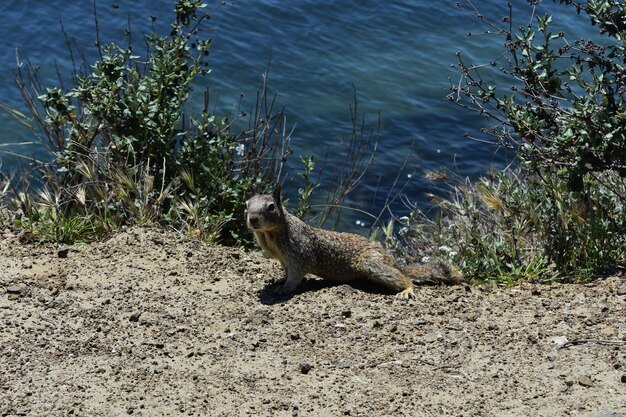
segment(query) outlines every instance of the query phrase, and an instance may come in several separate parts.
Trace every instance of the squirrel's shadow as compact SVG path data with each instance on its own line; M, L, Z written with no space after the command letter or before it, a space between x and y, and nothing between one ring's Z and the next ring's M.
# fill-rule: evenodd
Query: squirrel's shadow
M370 282L352 282L348 283L331 281L319 279L306 279L302 281L295 291L289 294L283 294L279 292L284 283L284 278L270 283L263 288L259 294L260 302L265 305L271 305L283 303L289 300L296 295L309 292L315 292L327 288L342 286L349 292L361 291L374 294L384 294L389 295L395 293L385 288Z

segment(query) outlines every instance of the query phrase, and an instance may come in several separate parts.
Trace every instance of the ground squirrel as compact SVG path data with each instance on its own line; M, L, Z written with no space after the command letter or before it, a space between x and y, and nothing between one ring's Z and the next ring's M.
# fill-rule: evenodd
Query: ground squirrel
M255 195L246 202L246 212L247 224L253 233L259 245L272 257L280 262L285 272L285 283L280 292L285 293L292 293L306 274L310 273L329 280L343 282L367 280L381 284L392 290L399 291L398 297L406 299L415 297L413 289L412 279L450 283L458 283L461 279L460 272L443 262L438 262L401 269L392 255L379 244L357 234L335 232L313 227L286 211L281 202L280 188L278 185L272 195Z

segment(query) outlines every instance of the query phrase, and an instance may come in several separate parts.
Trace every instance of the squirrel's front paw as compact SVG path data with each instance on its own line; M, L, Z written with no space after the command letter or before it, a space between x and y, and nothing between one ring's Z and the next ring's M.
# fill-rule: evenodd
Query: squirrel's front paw
M295 287L291 285L288 285L288 283L286 283L278 290L278 294L283 295L289 295L293 293L295 289Z
M284 285L280 287L276 290L276 293L279 295L287 295L291 292L287 290Z
M281 280L276 284L278 284L277 288L274 290L277 295L281 296L285 296L289 295L294 292L295 287L292 285L286 280Z

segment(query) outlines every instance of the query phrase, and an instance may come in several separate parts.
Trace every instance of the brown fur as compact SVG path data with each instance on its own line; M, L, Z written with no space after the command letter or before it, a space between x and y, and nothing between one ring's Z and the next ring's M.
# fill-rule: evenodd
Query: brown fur
M402 298L414 298L412 279L433 280L455 282L461 275L452 273L453 269L443 263L444 269L439 265L426 265L409 268L403 272L394 259L381 245L356 234L335 232L313 227L287 212L282 205L279 186L272 195L256 195L247 201L247 225L254 234L259 246L271 256L279 261L285 271L285 283L281 291L287 293L292 292L304 278L305 274L310 273L329 280L343 282L367 280L381 284L392 290L399 291L398 296Z

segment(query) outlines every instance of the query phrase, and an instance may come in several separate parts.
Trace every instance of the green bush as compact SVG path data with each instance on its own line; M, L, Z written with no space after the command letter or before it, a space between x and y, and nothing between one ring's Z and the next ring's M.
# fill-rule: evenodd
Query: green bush
M625 67L626 11L620 2L609 0L591 0L585 3L560 0L575 12L584 12L604 35L596 41L582 39L570 44L563 33L550 33L551 17L536 15L536 1L529 1L537 20L531 25L513 28L512 12L499 23L491 22L469 3L458 6L488 25L490 33L503 37L505 53L489 65L469 65L459 53L460 81L451 83L450 100L487 118L491 125L482 132L492 136L494 144L514 149L517 153L517 167L473 183L449 179L447 175L432 174L432 178L441 179L448 185L442 196L434 199L439 211L433 220L416 211L406 220L400 236L413 256L435 255L446 257L459 265L468 276L477 280L510 284L521 280L584 279L608 272L626 263L626 109L624 101L626 89ZM511 81L511 85L504 86L486 81L498 72Z
M484 116L492 122L492 127L484 132L493 136L496 143L515 149L529 170L558 172L568 178L568 188L582 191L584 174L614 171L626 178L626 107L623 102L626 86L625 68L626 54L623 43L626 38L626 10L621 2L613 0L593 0L583 3L567 0L560 0L574 11L587 13L592 25L597 25L604 35L595 40L578 40L572 43L568 42L563 32L551 33L552 16L537 16L534 24L514 29L511 17L505 18L502 25L487 22L491 26L497 28L497 34L505 38L503 57L487 66L466 64L459 53L460 82L453 85L449 99ZM486 82L488 69L498 71L511 80L511 85L499 86ZM484 21L485 17L476 12L477 17ZM530 4L535 6L538 2L531 0Z
M242 217L246 199L254 192L267 192L279 179L279 172L290 151L283 113L275 110L265 88L249 121L249 128L235 135L232 120L211 115L207 96L203 107L196 116L189 102L193 80L208 73L207 61L212 42L202 37L201 30L210 15L200 13L204 6L199 0L179 0L176 4L174 21L170 36L146 36L148 51L145 57L135 55L132 46L122 47L113 44L99 47L100 59L93 64L89 73L76 77L74 86L66 91L56 87L47 89L45 95L36 95L42 88L37 72L28 65L18 69L18 84L32 117L17 117L47 144L54 156L54 161L35 164L42 180L39 193L26 183L14 187L14 199L6 204L18 209L12 221L17 227L30 229L41 237L64 241L90 240L126 225L160 223L184 230L198 238L243 246L251 242Z
M451 178L447 175L430 173L430 177L444 183L448 192L442 191L443 197L435 197L435 202L440 210L437 216L428 218L419 212L414 212L411 219L405 219L409 226L419 223L419 227L406 227L401 235L403 243L412 248L411 255L419 257L434 256L447 259L460 267L467 276L481 282L495 282L506 285L521 281L581 280L612 270L618 264L626 265L626 205L614 196L616 191L626 194L626 184L615 174L605 175L603 184L585 177L587 193L583 198L581 192L568 190L566 182L552 174L536 175L518 170L500 172L474 183Z
M16 179L3 178L3 189L0 195L0 220L3 226L24 231L32 238L69 242L94 240L126 225L159 224L181 230L196 238L241 246L252 245L252 234L247 230L243 214L246 200L253 194L267 192L289 175L286 164L292 151L286 118L282 110L275 110L275 98L268 95L267 73L249 115L243 112L232 119L210 113L207 92L202 109L190 105L193 81L209 73L207 61L212 42L201 35L209 16L201 11L206 6L198 0L178 0L175 4L175 17L169 36L150 35L146 37L147 53L140 58L130 46L98 45L99 59L80 75L75 69L73 87L67 90L56 87L45 89L39 80L39 72L27 62L17 67L17 82L31 116L27 117L18 111L0 106L45 144L55 158L49 162L32 161L35 170ZM326 181L327 198L320 211L313 213L312 202L327 161L323 160L317 172L312 156L299 156L303 168L293 176L302 183L293 212L302 217L312 217L321 223L331 219L338 224L345 197L359 184L375 155L377 137L359 117L355 92L354 105L350 107L351 133L345 142L345 149L331 162L334 168Z

